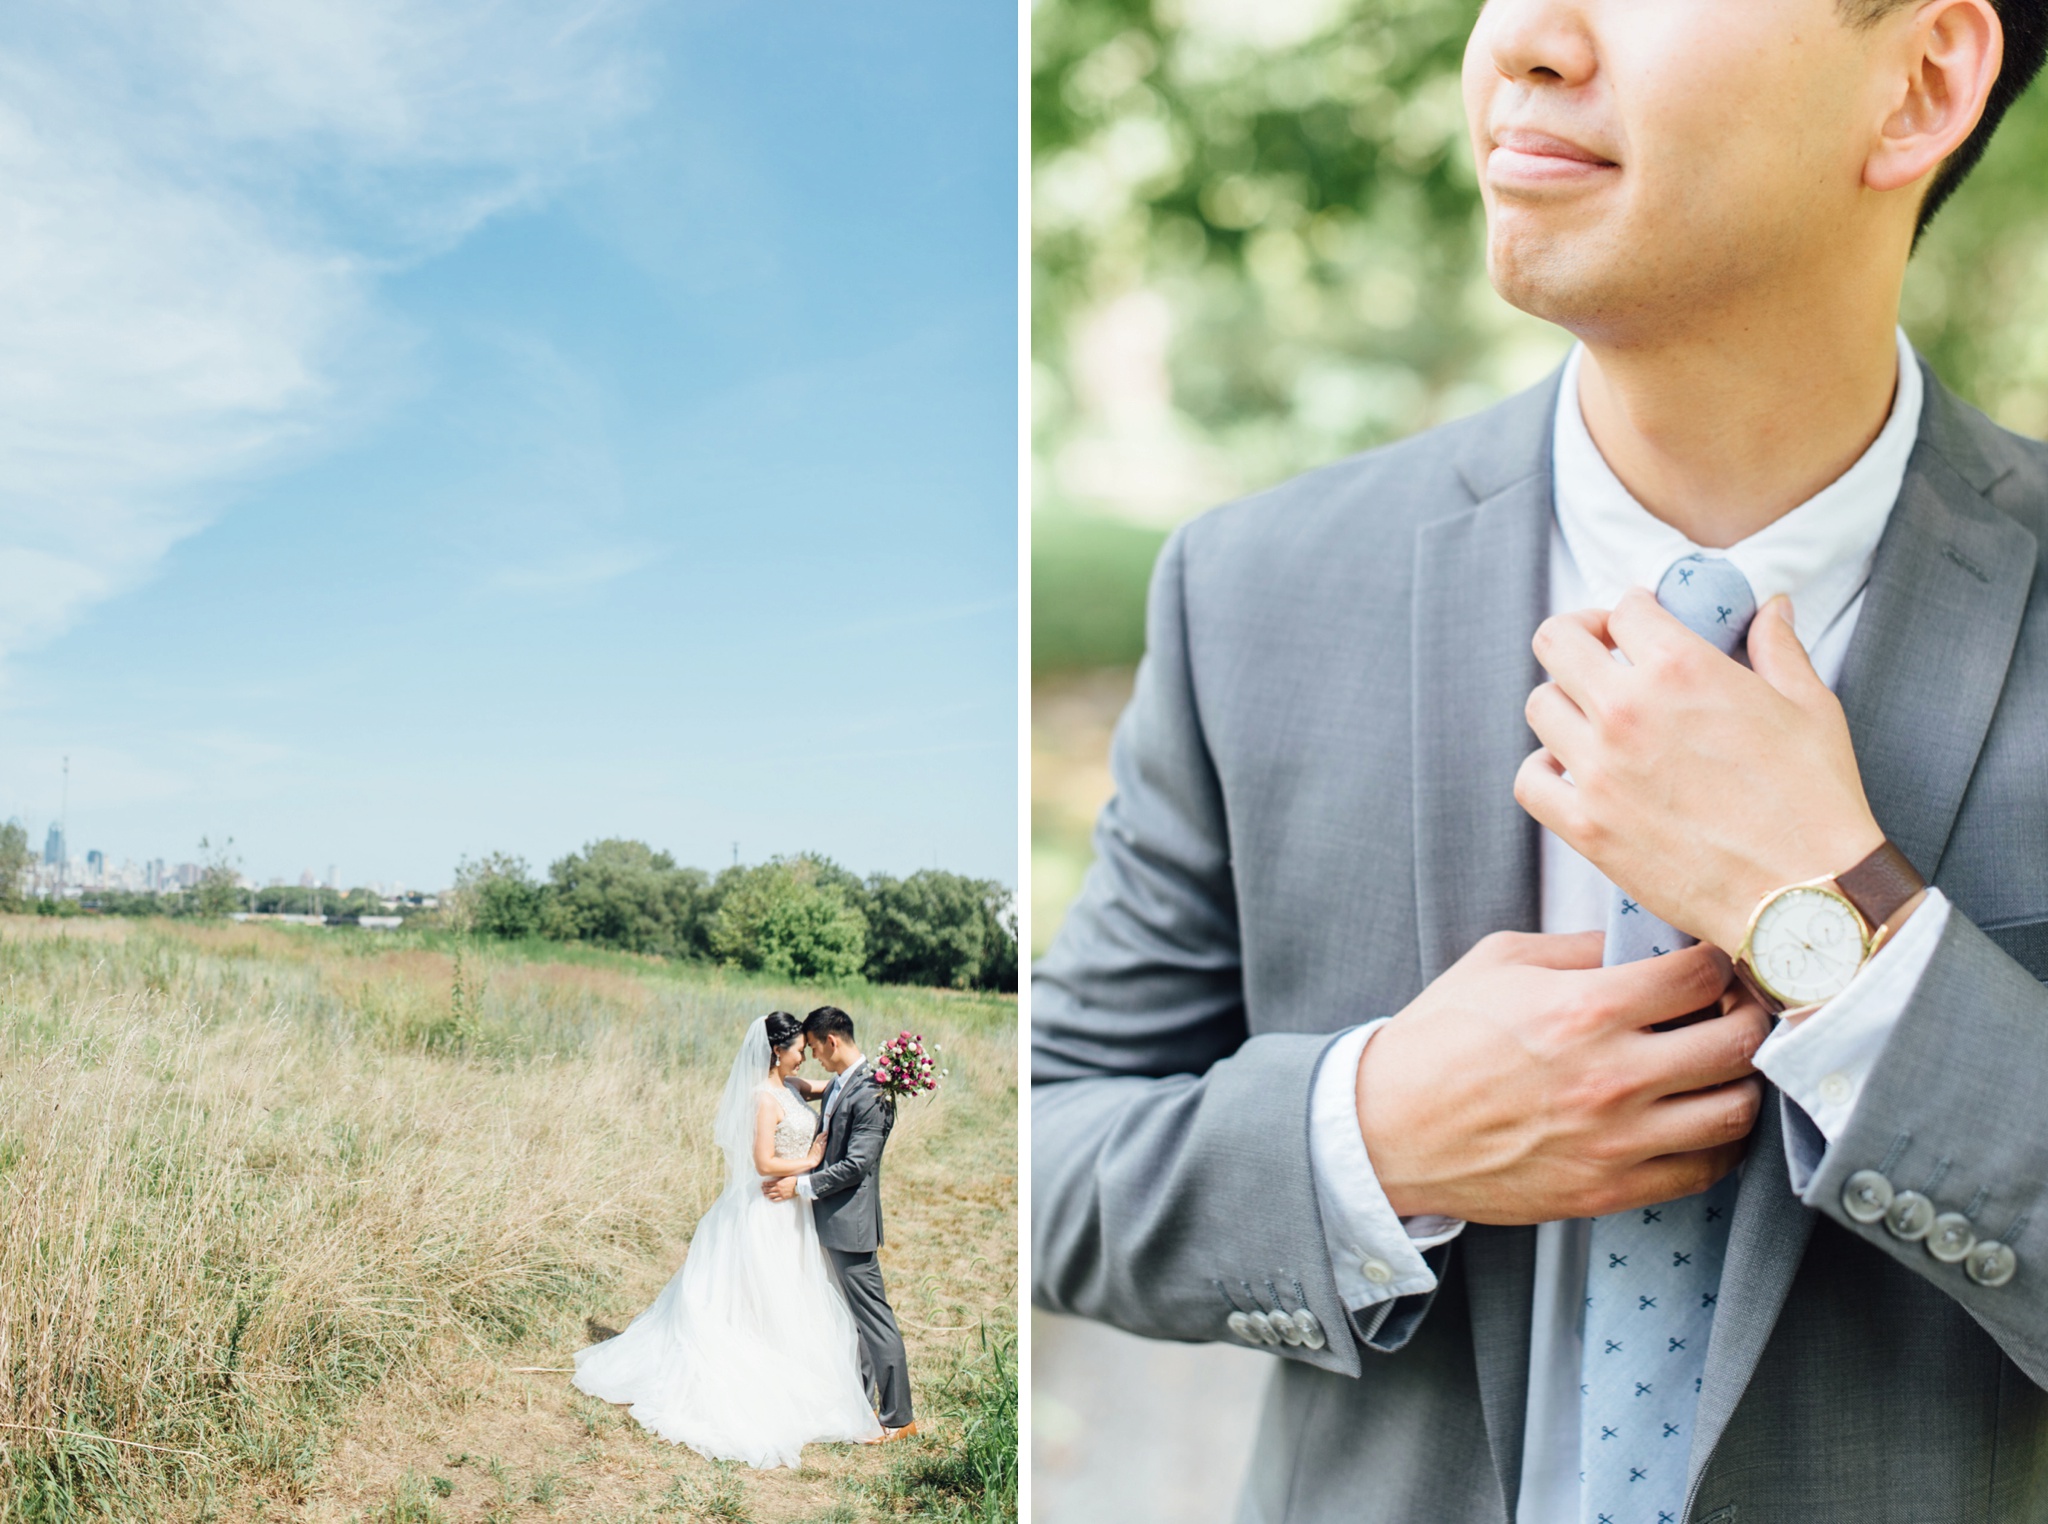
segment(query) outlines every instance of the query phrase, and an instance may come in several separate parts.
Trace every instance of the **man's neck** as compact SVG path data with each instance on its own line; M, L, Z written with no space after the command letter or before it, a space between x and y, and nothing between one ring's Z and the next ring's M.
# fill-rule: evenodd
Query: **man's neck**
M837 1071L837 1075L842 1077L851 1071L864 1061L864 1055L856 1048Z
M1809 314L1795 326L1769 325L1731 334L1725 328L1674 342L1635 345L1589 340L1580 370L1579 400L1589 432L1616 476L1651 514L1705 548L1725 548L1749 537L1814 496L1854 464L1884 427L1897 381L1897 347L1890 313L1868 310L1859 315Z

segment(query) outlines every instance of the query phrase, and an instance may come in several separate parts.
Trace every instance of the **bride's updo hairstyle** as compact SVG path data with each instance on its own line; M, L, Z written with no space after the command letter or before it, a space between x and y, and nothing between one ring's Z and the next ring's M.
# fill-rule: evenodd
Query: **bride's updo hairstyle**
M781 1010L769 1013L764 1019L766 1035L772 1050L777 1053L786 1052L791 1045L799 1040L803 1032L803 1023L792 1014Z

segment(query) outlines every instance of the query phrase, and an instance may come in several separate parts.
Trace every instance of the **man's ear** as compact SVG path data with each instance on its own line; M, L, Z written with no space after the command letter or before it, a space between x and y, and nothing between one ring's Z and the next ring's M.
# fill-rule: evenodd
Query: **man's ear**
M2003 60L2003 30L1989 0L1932 0L1916 10L1908 6L1880 27L1897 32L1880 43L1880 51L1895 66L1886 113L1864 170L1864 184L1874 191L1891 191L1910 187L1932 172L1967 139L1980 117Z

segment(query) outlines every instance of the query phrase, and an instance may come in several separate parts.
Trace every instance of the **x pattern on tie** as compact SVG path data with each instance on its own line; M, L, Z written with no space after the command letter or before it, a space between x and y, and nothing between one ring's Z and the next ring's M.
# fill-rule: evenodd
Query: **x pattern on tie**
M1592 1220L1584 1301L1581 1373L1581 1524L1676 1524L1683 1512L1692 1433L1735 1197L1736 1179L1732 1174L1705 1193ZM1674 564L1659 582L1657 599L1682 622L1726 654L1738 656L1757 605L1744 573L1723 558L1691 555ZM1610 965L1666 954L1694 941L1616 889L1610 906L1604 962Z

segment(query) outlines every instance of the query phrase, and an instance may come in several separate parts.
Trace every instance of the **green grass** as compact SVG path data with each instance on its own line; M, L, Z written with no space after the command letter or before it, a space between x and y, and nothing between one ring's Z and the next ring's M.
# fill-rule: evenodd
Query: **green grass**
M715 1466L710 1482L702 1483L683 1476L676 1478L658 1504L658 1509L676 1518L713 1524L751 1524L752 1514L748 1511L745 1485L735 1466L729 1462L719 1462Z
M1018 1506L1018 1390L1015 1334L1008 1331L992 1334L985 1326L976 1347L960 1355L938 1390L923 1393L921 1427L930 1426L940 1438L900 1458L886 1475L864 1484L861 1489L890 1513L907 1513L949 1524L1015 1524Z

